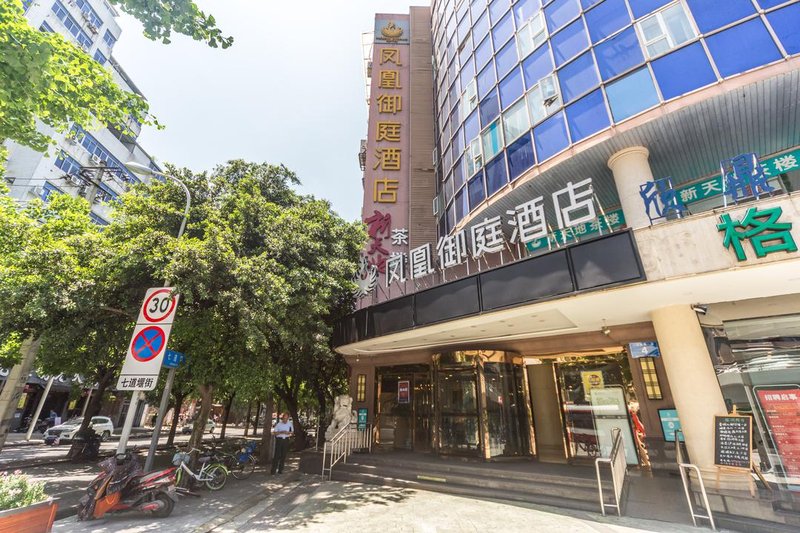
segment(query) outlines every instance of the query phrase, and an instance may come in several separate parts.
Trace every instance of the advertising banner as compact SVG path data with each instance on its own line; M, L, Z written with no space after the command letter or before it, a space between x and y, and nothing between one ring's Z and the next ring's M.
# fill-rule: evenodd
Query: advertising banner
M800 388L788 386L784 388L773 388L757 390L758 400L767 423L773 440L787 475L794 477L800 476Z
M596 370L598 371L581 371L581 378L586 402L587 401L591 401L591 393L592 389L600 388L604 388L604 381L602 371Z
M406 380L399 380L398 383L398 404L406 404L410 403L410 381Z

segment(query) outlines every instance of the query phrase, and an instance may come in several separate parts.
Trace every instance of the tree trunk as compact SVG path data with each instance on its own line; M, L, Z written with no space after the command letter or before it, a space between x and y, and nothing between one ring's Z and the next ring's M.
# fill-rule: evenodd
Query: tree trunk
M260 409L261 405L260 401L256 401L256 407L253 426L253 437L257 436L258 424L259 417L260 413Z
M250 420L252 407L252 400L248 402L247 414L245 418L244 435L244 437L247 437L248 433L248 429L250 424Z
M189 448L201 449L206 424L211 410L213 398L213 390L214 388L212 384L203 384L198 387L202 402L200 411L196 417L193 424L193 430L189 442ZM193 466L194 468L197 457L196 453L192 455Z
M306 430L300 422L297 402L295 398L291 397L286 397L284 400L288 411L292 419L294 431L294 450L297 451L303 450L306 446Z
M97 390L94 390L90 399L79 431L85 430L93 417L99 414L102 407L103 397L104 393L111 383L115 373L115 368L98 375Z
M259 463L263 465L267 465L271 463L272 459L272 444L271 419L271 414L274 408L274 399L271 393L267 395L266 404L266 409L265 422L262 434L260 448Z
M236 394L235 390L230 396L224 410L223 416L222 427L220 431L220 440L225 438L226 429L230 413L234 398Z
M167 442L166 444L168 447L173 445L174 439L179 421L180 412L182 407L183 401L185 397L185 394L173 394L175 401L174 413L171 424Z

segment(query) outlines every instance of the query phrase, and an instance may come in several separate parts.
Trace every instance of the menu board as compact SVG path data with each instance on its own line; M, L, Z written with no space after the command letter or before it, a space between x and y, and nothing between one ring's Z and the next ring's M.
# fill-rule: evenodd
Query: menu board
M782 388L756 389L759 402L785 471L788 476L800 476L800 389L795 386L791 388Z
M715 446L714 461L717 466L750 470L751 466L752 434L752 420L749 416L728 415L724 416L715 416L714 427L714 442Z

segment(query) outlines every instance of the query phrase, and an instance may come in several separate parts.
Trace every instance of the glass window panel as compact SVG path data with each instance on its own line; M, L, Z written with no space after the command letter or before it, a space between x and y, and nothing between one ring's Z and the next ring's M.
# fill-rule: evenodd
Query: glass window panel
M529 53L533 51L535 47L533 42L531 24L526 24L518 31L516 39L520 58L525 58Z
M766 9L780 5L786 3L787 0L758 0L759 5L763 8Z
M601 89L598 89L567 107L566 109L567 121L571 137L573 143L583 139L609 126L610 122Z
M644 59L635 30L632 27L625 30L616 36L603 42L595 47L595 54L600 74L603 80L607 80L643 63Z
M464 42L459 52L459 64L462 68L468 61L471 57L472 53L472 40L470 35Z
M494 90L483 100L482 100L479 106L479 110L481 119L481 124L488 124L494 120L499 115L500 109L496 90Z
M673 0L633 0L629 2L634 18L638 19L655 11L659 8L671 2Z
M499 89L501 106L504 110L506 108L520 97L523 93L522 75L519 68L515 68L506 78L499 83Z
M487 37L477 48L474 57L477 70L481 68L491 59L493 51L492 48L491 39Z
M675 47L695 37L694 31L688 19L688 16L681 4L677 4L662 11L662 17L666 26L667 31L672 39L672 46Z
M516 3L513 9L515 17L517 23L517 27L521 27L526 21L536 13L537 13L541 6L541 0L521 0Z
M471 115L468 116L464 123L464 135L467 140L471 140L478 136L480 129L480 125L478 115L478 111L473 111Z
M489 10L493 22L498 21L509 7L511 3L511 0L495 0L489 5Z
M460 84L466 92L466 89L475 76L475 70L473 62L471 56L463 66L460 75Z
M630 17L624 0L605 0L603 3L585 13L586 22L592 42L595 43L613 34L630 23Z
M647 51L649 57L654 57L659 55L670 50L669 39L665 36L655 41L654 41L647 45Z
M526 102L523 98L503 114L503 123L506 143L509 143L521 135L529 130L529 126L528 112L526 108Z
M530 135L526 134L508 147L507 153L509 172L509 180L512 181L521 175L525 171L530 168L535 164L535 160L533 148Z
M479 74L477 78L478 95L481 98L487 94L494 86L496 82L496 76L493 62L491 62Z
M522 62L523 70L526 87L532 87L538 83L541 78L550 74L554 68L549 45L546 45L541 47Z
M450 88L449 94L449 98L451 106L455 103L460 102L460 84L457 78L453 84Z
M466 0L462 0L460 4L458 4L458 5L456 13L456 19L461 20L463 16L464 17L467 12L469 8L469 2Z
M466 188L462 188L456 195L454 205L455 205L456 223L458 223L469 213L468 197L466 192Z
M589 39L582 19L578 19L555 35L551 39L551 45L553 50L553 54L557 67L562 65L589 47Z
M506 73L518 63L518 60L516 44L514 39L513 39L505 45L497 54L495 60L497 68L497 75L502 78Z
M544 9L546 19L548 28L551 34L556 32L559 29L574 19L579 15L581 7L578 0L556 0Z
M481 136L484 160L490 159L500 151L503 149L503 142L502 133L499 121L496 121L491 124L482 132Z
M485 198L485 191L483 179L483 172L481 172L473 177L468 183L469 205L471 210L475 209Z
M685 94L696 89L716 82L716 76L701 43L697 42L657 59L652 62L652 67L663 97L666 100Z
M511 13L509 12L506 16L497 23L492 30L492 35L495 46L495 48L499 48L501 46L513 35L514 31L513 18Z
M657 104L659 100L651 77L647 68L643 68L606 86L606 92L614 121L619 122Z
M468 177L473 175L482 168L483 162L480 137L477 137L470 142L467 150L466 161L466 176Z
M487 197L491 196L508 183L508 176L506 167L504 154L502 152L499 156L487 164L485 169L486 179Z
M489 13L486 9L486 0L472 0L470 9L472 20L477 20L480 15L484 12Z
M556 83L555 77L551 75L542 79L527 95L528 106L530 111L531 123L535 124L559 109L561 105L561 100Z
M453 185L455 190L457 190L464 184L465 180L465 158L461 158L455 163L453 173Z
M548 119L534 129L534 139L538 162L543 162L564 149L569 145L568 135L563 112L559 112Z
M581 0L581 4L584 9L587 9L600 2L604 0Z
M460 127L454 136L453 141L453 152L454 150L453 158L454 160L458 158L464 150L464 142L463 129Z
M461 44L467 36L470 30L470 21L469 17L465 17L458 25L457 32L457 44Z
M596 67L590 51L562 68L558 73L559 83L564 102L568 103L600 84Z
M740 73L759 66L781 59L781 54L761 20L757 18L706 38L707 45L721 75L725 77Z
M473 31L474 37L476 41L480 41L483 37L487 35L489 31L489 27L488 10L478 19L473 27Z
M449 202L453 195L452 180L452 175L446 179L443 185L443 191L444 195L445 203Z
M657 16L653 16L641 21L640 25L644 39L648 42L664 36L665 34Z
M447 232L451 232L455 226L455 212L454 205L451 203L448 207L446 212Z
M701 33L706 33L741 19L756 12L755 8L751 0L686 0Z
M800 53L800 26L797 22L800 18L800 2L767 14L767 18L776 34L786 50L788 54L795 54Z

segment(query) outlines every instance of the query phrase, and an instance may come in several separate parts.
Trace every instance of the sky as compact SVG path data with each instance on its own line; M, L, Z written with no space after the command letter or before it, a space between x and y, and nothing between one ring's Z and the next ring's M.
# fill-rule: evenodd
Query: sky
M362 197L361 176L357 158L361 138L366 136L367 112L362 68L361 33L372 29L375 13L407 13L410 5L427 5L426 0L196 0L202 10L213 15L224 34L234 36L234 45L226 50L210 48L204 44L176 34L169 45L147 40L141 33L141 24L123 13L118 20L124 32L114 49L114 56L149 101L152 113L166 129L145 128L138 141L160 163L168 162L197 171L207 170L234 158L285 165L297 173L302 183L299 191L329 200L340 215L349 221L360 217Z

